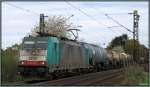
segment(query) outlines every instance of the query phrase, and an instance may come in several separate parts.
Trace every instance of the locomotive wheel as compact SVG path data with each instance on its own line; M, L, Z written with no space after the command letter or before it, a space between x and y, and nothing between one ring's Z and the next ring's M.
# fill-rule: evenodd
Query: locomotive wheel
M46 79L49 80L53 80L54 78L53 74L51 73L47 73L46 75Z
M48 80L53 80L54 79L52 75L51 74L48 78Z

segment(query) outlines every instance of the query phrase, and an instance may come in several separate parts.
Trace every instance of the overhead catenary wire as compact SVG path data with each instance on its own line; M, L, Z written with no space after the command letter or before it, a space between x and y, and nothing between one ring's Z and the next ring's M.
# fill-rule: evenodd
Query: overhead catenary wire
M78 8L72 4L67 1L66 2L67 4L81 12L83 14L90 18L101 25L108 26L102 23L100 24L101 23L97 22L97 20L86 13L79 8Z
M14 7L27 12L33 14L37 16L41 15L37 13L28 9L23 8L19 6L13 5L15 4L5 3L6 4L10 6Z
M14 5L9 3L6 3L6 4L19 9L33 14L39 16L39 14L28 9L23 8L19 6ZM74 8L78 9L78 10L84 14L85 15L89 17L96 22L103 25L107 27L107 28L110 28L106 26L108 25L102 24L104 23L97 22L97 20L89 15L87 14L83 11L78 8L76 8L74 5ZM68 4L72 5L73 6L73 5L68 2ZM111 28L110 30L112 31Z
M77 9L85 15L89 17L93 20L100 24L104 25L105 26L110 29L112 31L110 28L111 27L107 27L108 26L102 23L97 22L97 20L89 15L85 13L85 12L71 4L72 3L67 2L69 5ZM39 16L39 14L32 11L31 10L20 7L9 3L6 3L6 4L17 8L25 11L28 12L32 13Z
M100 37L99 36L98 32L97 34L96 32L93 36L92 34L89 38L89 33L85 32L84 33L87 37L88 35L88 39L91 38L91 39L96 38ZM106 42L106 39L110 39L108 38L105 36L104 35L105 39L103 37L99 40L103 40L101 41ZM78 33L83 33L84 32L80 32ZM84 38L79 38L82 39ZM101 33L100 35L102 35ZM81 34L79 34L79 35L80 35Z
M128 15L128 13L110 13L112 14L109 13L108 15Z
M133 33L133 31L132 31L128 28L123 25L113 18L107 15L110 15L108 14L104 13L96 9L95 10L102 14L116 23L121 27L127 30L128 32ZM125 14L129 14L127 13L122 13ZM111 15L113 14L109 14Z
M74 8L78 10L83 14L87 16L99 24L101 23L97 22L97 20L86 13L80 9L70 3L66 1L67 4ZM105 26L110 30L113 32L118 34L118 32L114 32L111 28L104 24L103 25ZM104 39L103 41L105 41ZM120 34L120 33L119 32L119 34ZM97 35L96 34L96 36L97 36ZM95 37L95 36L94 35L94 37Z
M120 26L111 26L114 27L122 27L128 31L128 32L133 33L133 31L132 31L128 28L123 25L116 20L109 16L107 16L109 15L101 12L102 14L106 16L106 17L110 19L119 25ZM123 14L127 14L129 13L125 13ZM110 28L112 27L107 27ZM111 13L110 15L112 15Z
M76 9L81 12L81 13L85 15L96 22L97 23L101 25L103 25L110 30L115 33L117 32L115 32L109 28L110 27L106 25L96 20L96 19L89 15L85 12L79 8L78 8L72 4L65 0L68 5Z
M70 3L68 1L67 3L71 5L73 5L71 6L77 9L85 15L92 19L92 20L96 20L94 21L96 22L105 26L108 27L106 28L111 28L104 24L99 22L94 18L83 11L79 8L78 8ZM9 3L6 3L6 4L11 6L25 11L39 16L39 14L35 12L28 9L23 8L19 6L14 5ZM113 17L108 16L108 14L103 14L106 16L111 19L118 24L123 27L128 31L134 33L132 31L121 24L117 21L112 18ZM109 30L113 31L111 29Z
M105 16L106 16L112 20L119 25L128 31L132 33L134 32L132 31L131 30L127 28L123 25L111 17L107 15L109 14L105 14Z
M13 5L15 4L5 3L8 5L19 9L24 11L28 12L37 16L39 16L39 14L28 9L23 8L19 6ZM73 16L75 15L72 15L65 20L65 21L69 19Z
M108 37L109 36L103 33L100 34L99 33L95 33L93 35L90 35L90 37L89 37L89 33L87 33L86 31L83 32L82 33L86 34L89 38L88 39L91 38L92 39L92 38L98 38L99 36L103 36L103 37L101 37L101 39L100 40L104 41L104 42L106 42L106 39L109 39L110 37ZM90 31L89 32L90 32Z

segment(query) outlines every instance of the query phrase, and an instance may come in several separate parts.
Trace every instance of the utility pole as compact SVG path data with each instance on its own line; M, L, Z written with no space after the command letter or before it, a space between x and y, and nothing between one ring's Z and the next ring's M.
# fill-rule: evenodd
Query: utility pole
M41 36L42 36L46 33L45 30L45 22L44 24L45 19L44 18L49 16L44 16L44 14L40 14L40 18L39 25L40 29L39 27L39 32L36 32Z
M133 10L135 11L133 13L129 13L129 14L133 14L133 47L134 45L133 52L133 57L136 62L138 62L139 58L139 44L136 44L135 45L136 41L139 43L139 32L138 34L139 30L139 21L140 15L139 15L137 10ZM137 48L137 49L136 50L136 48Z
M45 33L45 22L44 24L45 19L44 18L49 16L44 16L44 14L40 14L40 21L39 25L40 27L40 31L41 33Z
M40 28L40 32L43 33L45 32L44 26L45 28L44 19L44 14L40 14L40 23L39 24Z
M135 44L135 40L136 41L139 43L139 32L138 34L139 29L139 19L140 15L139 17L138 12L137 10L134 10L133 17L134 15L134 26L133 24L134 32L133 30L134 36L133 34L134 38L134 55L136 62L139 62L139 45L140 44ZM137 49L136 50L136 48L137 48Z
M133 17L134 15L134 26L133 24L134 32L134 36L135 34L134 39L138 41L139 41L139 33L138 32L139 28L138 24L139 26L139 17L140 17L137 10L134 10Z

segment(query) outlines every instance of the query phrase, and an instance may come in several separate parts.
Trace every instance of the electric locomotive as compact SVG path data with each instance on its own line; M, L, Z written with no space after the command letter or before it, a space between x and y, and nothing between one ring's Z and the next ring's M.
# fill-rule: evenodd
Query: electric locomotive
M48 38L42 37L24 37L21 48L20 52L20 56L18 64L18 73L20 73L20 74L25 76L28 75L33 75L37 74L38 75L45 74L49 71L48 70L46 59L47 51L48 42Z

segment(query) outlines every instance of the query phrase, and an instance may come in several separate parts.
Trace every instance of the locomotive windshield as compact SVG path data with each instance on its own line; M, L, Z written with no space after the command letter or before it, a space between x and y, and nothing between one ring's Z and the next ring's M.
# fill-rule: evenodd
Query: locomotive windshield
M45 60L45 56L47 52L46 48L47 50L47 44L48 46L47 40L43 40L43 38L25 38L23 41L22 45L22 49L20 51L20 60Z
M46 49L47 47L47 42L45 41L35 41L37 42L33 41L26 41L23 43L23 47L21 48L26 49Z

